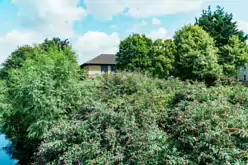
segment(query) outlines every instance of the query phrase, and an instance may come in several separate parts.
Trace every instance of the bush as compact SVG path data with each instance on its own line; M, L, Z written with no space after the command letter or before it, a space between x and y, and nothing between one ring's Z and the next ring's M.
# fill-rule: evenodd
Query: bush
M247 151L247 137L244 130L247 130L247 125L248 113L245 107L238 103L230 101L235 97L232 88L237 88L239 87L219 86L208 88L203 83L181 82L176 79L161 80L153 79L140 74L120 73L120 74L83 82L83 104L79 111L75 111L68 116L64 117L63 121L46 134L42 143L36 155L36 164L138 164L245 164L244 156Z

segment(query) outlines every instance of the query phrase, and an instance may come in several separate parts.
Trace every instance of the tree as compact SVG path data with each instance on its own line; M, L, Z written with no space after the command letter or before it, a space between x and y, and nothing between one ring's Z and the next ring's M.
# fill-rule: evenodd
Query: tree
M45 39L43 43L42 44L43 49L46 51L48 51L49 48L53 45L53 46L57 46L59 50L63 50L67 47L69 46L69 42L68 39L63 40L59 39L61 38L55 37L51 40Z
M237 75L241 67L245 66L247 64L248 60L248 49L246 45L246 43L241 41L238 36L232 36L229 40L227 44L221 48L222 55L221 53L220 56L219 62L222 66L223 64L223 70L224 74L230 77Z
M27 59L34 58L34 51L33 47L32 47L28 45L25 45L18 48L13 52L11 54L3 64L3 67L0 72L0 78L3 79L7 79L8 75L8 70L13 69L17 69L22 67L25 60L26 61Z
M209 6L207 10L203 10L200 18L196 18L196 22L195 24L200 26L206 31L213 37L216 43L216 46L219 48L227 44L228 44L229 38L230 38L234 35L238 36L239 39L243 42L247 40L248 36L243 33L245 32L238 30L237 22L233 21L233 15L228 13L223 10L225 9L217 5L217 9L213 12L210 6Z
M201 27L197 26L190 25L182 28L181 30L177 31L174 37L174 41L177 47L177 51L175 59L176 63L176 75L183 79L195 79L202 80L211 81L221 75L221 70L217 60L217 48L215 48L214 42L207 32L204 31Z
M131 35L120 43L116 61L117 61L117 68L121 70L136 71L140 71L145 72L150 69L151 65L152 65L152 61L149 54L150 50L149 50L152 45L152 41L151 39L146 37L145 35L144 35L135 34Z
M18 48L13 52L11 54L3 64L3 67L0 72L0 78L3 79L7 79L8 77L8 71L12 69L18 69L22 67L26 60L33 59L35 59L34 47L27 45L25 45ZM57 46L58 48L58 50L60 50L64 51L67 46L68 48L69 44L69 43L67 39L65 40L64 41L59 38L54 38L51 40L45 39L43 43L37 45L41 46L40 47L44 52L48 52L50 47Z
M44 50L43 44L34 46L32 53L34 57L24 61L22 67L17 69L12 68L8 71L9 75L8 79L5 80L8 84L7 98L6 105L10 105L4 110L1 122L1 132L7 135L11 140L16 149L23 148L29 151L34 151L42 139L42 137L54 124L58 123L65 114L71 113L78 104L81 97L79 77L79 66L76 59L77 59L75 52L71 50L70 46L67 47L62 51L58 49L57 45L51 44L47 50Z
M176 52L176 47L173 41L171 40L164 40L166 41L159 40L155 40L153 44L151 49L152 65L152 75L161 78L166 78L171 75L172 70L173 71L175 59L174 60L174 56Z

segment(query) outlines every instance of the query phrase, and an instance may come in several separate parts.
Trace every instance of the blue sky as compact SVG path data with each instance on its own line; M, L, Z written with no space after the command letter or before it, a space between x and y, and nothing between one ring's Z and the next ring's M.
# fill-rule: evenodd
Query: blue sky
M206 9L209 4L214 8L218 5L224 6L225 10L234 14L235 21L238 21L239 28L248 33L248 13L247 8L248 4L248 0L0 0L0 63L4 61L10 53L19 46L27 44L40 43L46 38L61 37L62 39L69 38L79 58L79 63L82 63L102 53L115 53L118 49L119 42L132 33L140 33L145 34L153 39L161 38L166 39L171 38L175 32L183 26L194 22L196 16L200 15L202 9Z

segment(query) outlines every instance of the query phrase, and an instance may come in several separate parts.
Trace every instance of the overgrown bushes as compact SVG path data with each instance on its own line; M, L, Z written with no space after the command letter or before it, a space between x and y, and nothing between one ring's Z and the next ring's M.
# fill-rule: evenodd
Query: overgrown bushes
M46 134L42 143L36 155L37 164L73 164L77 163L88 164L236 164L245 164L245 155L248 149L247 145L248 139L245 133L245 129L247 129L248 113L244 98L239 101L241 93L247 90L244 86L220 86L209 88L201 83L182 82L176 79L162 80L152 79L140 74L121 73L115 76L110 76L103 78L98 78L94 80L84 81L82 90L83 96L83 103L80 109L72 112L69 116L64 117L63 121Z

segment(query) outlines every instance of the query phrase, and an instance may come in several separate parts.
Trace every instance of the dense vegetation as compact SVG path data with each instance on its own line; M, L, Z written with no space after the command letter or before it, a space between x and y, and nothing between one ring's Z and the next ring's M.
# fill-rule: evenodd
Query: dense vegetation
M79 109L64 117L63 121L44 135L44 139L36 156L38 164L48 163L49 164L72 164L78 162L85 164L235 164L245 164L244 157L248 149L247 124L248 117L247 102L248 89L239 85L227 86L219 85L208 89L203 83L198 83L182 82L177 79L161 80L149 78L141 74L131 74L123 73L117 75L93 80L85 81L81 90L83 95L83 102Z
M217 164L246 164L248 156L248 88L230 78L239 72L240 67L245 66L248 61L248 49L245 42L246 36L237 29L236 23L232 22L232 15L225 14L222 8L217 8L213 16L211 12L204 14L198 19L196 25L187 25L175 33L173 40L158 40L154 41L144 35L134 34L121 42L119 51L117 55L117 69L133 72L119 72L115 75L106 75L97 77L92 80L85 80L86 76L84 71L80 70L75 53L68 42L57 38L32 46L23 46L14 51L3 65L0 74L0 108L1 132L7 135L13 144L14 154L20 151L26 151L20 159L22 164L29 164L24 159L37 165L94 164ZM210 25L218 29L228 26L232 27L231 34L224 40L220 40L221 36L215 37L208 29L206 25ZM216 17L212 23L209 17ZM222 80L227 77L229 81Z
M5 64L4 73L6 73L2 83L5 87L6 90L2 101L3 110L1 124L2 127L1 132L5 133L11 140L15 149L20 150L34 151L40 143L43 134L52 128L56 123L60 121L61 116L71 112L80 101L81 100L79 87L80 85L79 68L76 56L69 46L63 50L52 41L47 40L42 44L32 47L22 47L20 48L12 54ZM23 55L19 57L16 56L16 52ZM47 44L50 45L46 48ZM31 155L27 155L28 158Z

